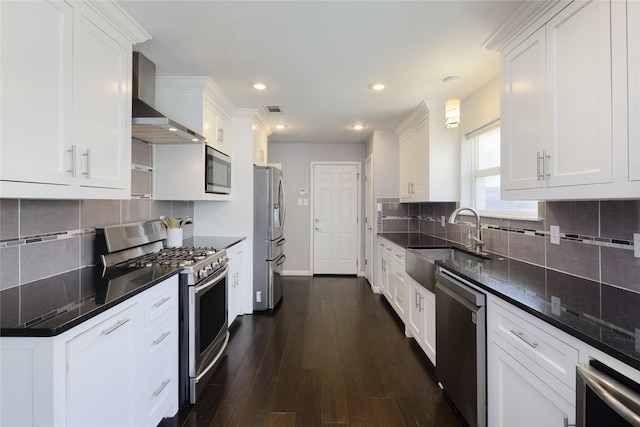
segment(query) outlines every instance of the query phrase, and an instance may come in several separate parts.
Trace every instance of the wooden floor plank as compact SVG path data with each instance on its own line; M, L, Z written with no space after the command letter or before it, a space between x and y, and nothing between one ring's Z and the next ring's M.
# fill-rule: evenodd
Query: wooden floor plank
M372 293L366 279L354 277L306 277L284 276L284 298L275 311L242 316L232 325L229 345L216 372L196 404L183 407L175 418L162 420L161 427L201 427L206 426L245 427L381 426L385 427L416 426L453 427L463 425L449 407L436 383L433 367L417 344L404 336L404 327L391 307L382 296Z

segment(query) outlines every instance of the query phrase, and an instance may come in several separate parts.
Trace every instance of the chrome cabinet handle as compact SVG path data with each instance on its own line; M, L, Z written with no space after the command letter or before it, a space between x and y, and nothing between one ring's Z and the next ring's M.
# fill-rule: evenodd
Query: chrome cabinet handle
M75 144L71 146L71 147L67 152L67 153L71 153L71 158L72 156L71 163L71 168L66 171L71 174L72 177L76 177L77 173L76 163L76 159L77 149Z
M160 337L153 341L153 345L158 345L165 339L169 336L171 332L170 331L166 331L168 332L163 333Z
M83 176L84 174L89 180L91 177L91 149L87 149L81 156L86 157L86 172L83 172Z
M154 308L156 308L160 306L165 303L171 299L171 297L166 297L162 299L154 304L153 305Z
M541 163L542 157L539 151L536 153L537 173L537 181L541 181L543 179L543 175L541 172Z
M103 335L107 335L113 332L128 322L129 322L130 318L126 318L126 319L119 320L117 323L112 326L108 328L103 330L101 334Z
M525 337L523 333L512 329L509 331L527 344L533 348L537 348L538 344L537 342L529 340L529 339Z
M164 389L170 382L170 379L166 379L168 380L163 381L161 385L154 391L152 396L155 397L157 397Z
M551 175L549 169L549 161L551 156L546 153L546 149L543 152L543 180L548 180L548 179Z

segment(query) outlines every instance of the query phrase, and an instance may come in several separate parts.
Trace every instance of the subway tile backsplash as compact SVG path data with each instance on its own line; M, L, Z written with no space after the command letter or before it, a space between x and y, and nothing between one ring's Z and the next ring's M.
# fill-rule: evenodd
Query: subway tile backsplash
M633 233L640 233L640 199L619 201L567 201L539 202L540 221L491 218L481 218L482 235L486 250L499 255L508 256L531 264L543 266L553 270L609 284L640 293L640 258L635 258L633 252ZM450 202L416 203L399 203L399 199L378 199L377 223L379 232L407 232L416 231L414 225L417 220L419 233L440 237L456 243L466 244L469 231L475 233L475 220L470 217L462 218L470 224L441 224L443 215L446 219L458 205ZM561 235L560 245L550 244L549 229L551 225L559 226Z
M175 217L194 216L194 202L155 201L147 199L117 200L34 200L0 199L0 290L13 287L96 263L94 256L95 227L106 226L157 219L162 215ZM184 233L185 238L193 237L193 224L187 224Z

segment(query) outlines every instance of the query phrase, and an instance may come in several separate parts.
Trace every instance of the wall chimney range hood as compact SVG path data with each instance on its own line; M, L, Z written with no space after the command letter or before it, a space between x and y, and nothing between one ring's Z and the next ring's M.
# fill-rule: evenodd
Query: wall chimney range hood
M173 120L155 109L155 89L156 69L155 64L139 52L133 52L132 115L132 137L139 140L152 144L201 143L206 142L206 138Z

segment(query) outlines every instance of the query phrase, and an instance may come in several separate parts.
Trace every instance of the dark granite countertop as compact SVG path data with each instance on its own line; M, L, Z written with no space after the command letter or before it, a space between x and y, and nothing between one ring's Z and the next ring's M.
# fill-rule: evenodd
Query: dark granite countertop
M102 275L102 266L83 268L1 291L0 296L0 336L48 337L58 335L174 275L182 269L175 267L162 267L158 266L119 270L107 277ZM184 240L184 246L212 247L218 249L226 249L242 241L246 237L216 236L196 236Z
M164 267L158 266L119 270L116 275L102 276L102 266L79 269L4 290L0 294L0 336L47 337L58 335L105 311L176 274L182 269L178 267Z
M490 254L491 259L472 261L445 260L435 262L440 266L453 272L492 294L560 329L636 369L640 369L640 338L636 342L636 336L640 336L640 294L603 283L581 278L494 254ZM402 247L453 247L460 246L434 237L426 236L415 233L388 233L379 235ZM551 298L559 298L561 309L552 311Z
M242 236L196 236L191 238L185 239L184 246L205 247L212 247L216 249L227 249L236 244L246 239L246 237Z

